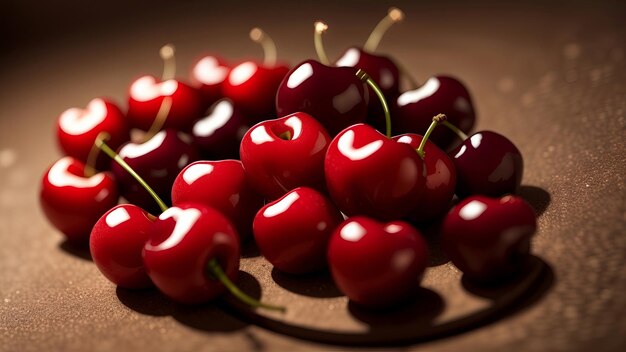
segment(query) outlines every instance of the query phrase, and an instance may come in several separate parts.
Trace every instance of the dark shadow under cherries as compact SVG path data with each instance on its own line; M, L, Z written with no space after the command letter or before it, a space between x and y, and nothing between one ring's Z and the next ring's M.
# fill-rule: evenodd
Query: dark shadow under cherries
M539 216L543 214L549 205L551 201L551 197L550 193L543 189L539 187L530 185L522 185L519 190L518 195L520 196L530 204L534 210L537 216Z
M90 251L88 243L76 243L69 241L66 239L61 242L58 246L62 251L73 256L84 260L91 261L93 260Z
M261 256L260 250L259 249L256 243L253 238L248 238L242 243L241 250L241 257L244 258L253 258Z
M332 279L330 272L326 270L319 272L300 275L295 275L284 273L274 268L271 273L272 278L277 285L291 292L305 296L323 298L330 298L339 297L343 295L339 290Z

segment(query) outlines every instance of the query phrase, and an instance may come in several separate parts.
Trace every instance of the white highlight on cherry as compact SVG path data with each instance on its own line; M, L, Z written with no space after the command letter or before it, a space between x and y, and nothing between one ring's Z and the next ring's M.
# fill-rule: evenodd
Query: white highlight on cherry
M293 135L290 139L295 139L299 137L301 135L302 131L302 121L296 116L292 116L284 122L285 124L293 129Z
M460 217L465 220L473 220L481 216L483 212L487 209L487 205L482 202L477 200L473 200L461 208L459 212Z
M356 242L360 240L368 231L357 222L353 221L343 226L340 232L340 237L347 241Z
M107 113L106 103L101 98L95 98L89 102L86 109L75 108L71 108L63 112L59 119L59 127L66 133L72 135L80 135L90 131L105 120Z
M378 140L367 144L359 148L355 148L354 145L355 134L353 130L348 130L339 138L337 146L340 153L351 160L356 161L364 159L370 156L380 149L383 144L383 140Z
M313 75L313 68L310 63L306 63L297 68L294 72L292 72L287 81L287 88L293 89L297 87L310 77Z
M470 141L473 147L476 149L480 146L481 142L483 137L481 133L478 133L470 137Z
M395 224L390 224L385 227L385 231L389 233L396 233L400 232L403 228L402 226Z
M299 194L296 192L292 192L287 195L280 200L276 203L266 208L263 213L263 216L268 217L273 217L281 214L288 210L293 204L296 201L300 198Z
M153 246L148 242L145 249L158 251L172 248L179 244L190 231L201 216L201 211L195 208L183 209L176 207L172 207L163 212L159 217L160 220L166 220L172 218L175 220L175 226L169 237L159 245Z
M430 77L425 84L417 89L405 92L398 97L397 102L398 106L403 106L408 104L415 103L421 100L429 97L435 93L439 89L440 85L440 81L434 77Z
M69 172L68 169L74 159L70 157L64 157L55 163L51 168L47 176L49 182L53 185L59 187L64 187L69 186L79 188L90 188L98 186L105 178L104 174L100 173L97 174L88 178L80 177Z
M345 54L336 62L336 66L341 67L355 67L360 59L360 55L359 51L355 48L349 48L351 49L347 50Z
M155 150L161 146L166 136L166 131L163 130L154 135L151 139L141 144L130 143L121 148L119 155L123 158L136 158L142 156L151 152Z
M133 83L130 89L130 94L132 98L138 101L149 101L161 96L170 96L174 94L178 88L178 82L172 79L164 82L157 83L154 77L150 76L143 76Z
M455 158L458 158L464 154L467 148L466 145L462 145L460 149L455 156Z
M106 216L105 221L108 226L112 228L113 228L124 222L128 221L130 219L130 215L127 210L123 207L118 207L118 208L112 211Z
M189 166L183 173L182 177L185 182L190 185L200 178L213 172L214 166L210 164L200 163L196 163Z
M216 104L213 110L209 115L195 123L193 127L193 135L201 137L206 137L212 135L217 130L224 126L232 117L234 109L232 103L227 100L223 100Z
M193 70L194 76L202 83L208 85L214 85L224 81L227 76L229 72L228 68L219 65L218 60L214 57L208 56L201 59L196 65Z
M230 73L229 77L229 81L231 85L236 86L240 85L244 83L252 77L257 70L257 65L252 62L244 62L233 69Z
M250 136L251 139L253 143L259 145L267 142L271 142L275 140L267 131L265 127L266 126L258 126L251 131Z

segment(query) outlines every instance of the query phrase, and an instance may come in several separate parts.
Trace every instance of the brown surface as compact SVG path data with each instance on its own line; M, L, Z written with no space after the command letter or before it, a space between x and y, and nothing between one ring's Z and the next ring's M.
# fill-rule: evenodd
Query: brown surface
M545 8L540 5L454 6L447 2L421 6L404 4L407 20L388 34L379 49L396 57L422 82L430 73L449 72L461 78L471 89L479 114L478 129L492 129L510 137L525 155L525 195L542 210L532 252L549 266L552 277L542 281L538 297L530 297L492 323L464 333L408 346L401 350L618 350L626 344L626 277L623 265L626 251L625 142L626 80L625 7L617 2L565 2ZM314 55L311 39L312 21L323 17L331 27L325 41L332 57L349 44L362 41L388 5L335 5L286 3L281 5L238 3L214 9L204 2L173 9L153 9L142 15L140 5L101 20L63 16L57 18L78 27L71 32L54 31L55 37L45 37L47 25L55 26L55 11L48 9L38 17L14 18L2 27L21 31L9 39L11 54L2 56L4 85L0 89L0 241L0 350L13 351L65 350L69 351L156 350L199 351L244 350L276 350L307 351L332 347L278 334L232 316L230 310L214 306L190 308L173 305L155 293L118 290L101 276L85 252L68 247L43 218L37 203L38 181L45 167L58 158L52 127L57 114L69 106L83 106L93 96L108 95L123 103L128 82L141 73L159 73L158 47L169 40L177 44L180 73L186 70L195 56L207 50L235 59L258 55L260 50L246 40L247 29L259 24L278 41L281 57L293 63ZM244 275L242 282L250 288L271 284L270 278ZM314 322L316 311L306 310ZM15 13L29 13L18 6Z

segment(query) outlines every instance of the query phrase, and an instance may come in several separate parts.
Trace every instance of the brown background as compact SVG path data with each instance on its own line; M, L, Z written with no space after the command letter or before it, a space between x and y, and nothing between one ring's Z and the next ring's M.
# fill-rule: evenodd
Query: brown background
M434 73L451 73L461 78L470 88L479 114L478 129L492 129L510 137L523 152L526 164L524 180L526 195L541 212L533 253L549 265L553 276L544 295L492 323L459 335L397 348L401 350L617 350L624 346L626 333L626 276L623 267L626 252L625 141L626 118L626 8L622 2L577 1L516 3L443 1L431 2L308 2L284 1L267 3L234 1L228 3L147 1L84 2L80 1L40 2L11 0L0 5L0 28L2 32L0 114L0 350L15 351L65 350L69 351L156 350L198 351L245 350L281 350L304 351L336 347L286 337L235 318L214 306L191 309L169 304L156 294L135 295L118 290L100 275L86 253L66 246L61 235L48 225L39 210L37 196L40 177L45 168L60 156L52 129L57 115L70 106L84 106L93 96L110 96L123 104L128 83L140 74L161 72L157 49L166 42L176 43L180 76L185 77L194 58L207 51L235 60L261 57L260 49L246 38L251 26L260 26L273 36L279 47L279 57L294 64L313 55L312 21L323 18L331 27L324 41L332 58L349 45L362 43L378 20L393 3L406 11L406 21L389 32L378 50L395 56L421 82Z

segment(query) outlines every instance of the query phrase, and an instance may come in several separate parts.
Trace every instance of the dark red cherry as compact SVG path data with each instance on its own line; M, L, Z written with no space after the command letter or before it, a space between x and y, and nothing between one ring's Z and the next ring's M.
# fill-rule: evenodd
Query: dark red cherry
M536 229L536 219L533 209L522 198L508 195L499 199L482 196L474 196L467 198L454 207L446 217L443 224L442 235L442 242L444 250L453 263L461 270L468 279L481 282L486 282L505 278L515 272L529 258L530 240Z
M383 135L372 127L364 124L358 124L345 129L334 138L328 148L325 161L325 171L327 186L331 196L342 212L349 216L364 215L383 220L399 219L409 214L418 204L425 185L425 173L422 161L415 149L405 143L399 143Z
M430 78L420 88L403 93L397 98L392 117L392 124L394 133L415 133L420 134L425 132L432 121L432 117L441 113L446 115L449 122L459 128L466 133L473 127L475 120L475 114L471 98L468 91L462 83L453 77L445 76L435 76ZM445 128L439 128L433 132L430 139L441 148L445 150L455 141L456 135L451 131Z
M208 264L215 258L230 280L234 281L237 276L239 267L240 245L238 236L230 221L218 211L199 204L187 203L170 208L162 213L155 222L151 230L151 237L144 247L144 264L149 276L160 291L175 301L186 304L195 304L207 302L217 297L225 291L224 285L209 274Z
M87 163L89 155L93 148L94 142L100 133L105 132L108 134L107 143L113 148L117 148L122 144L130 140L129 128L127 125L124 115L118 106L107 100L100 98L95 98L89 102L86 109L75 108L71 108L63 112L59 117L57 124L57 135L59 144L63 152L67 155L77 159L83 163ZM101 170L107 169L110 164L110 158L103 154L98 156L95 167Z
M51 224L65 235L69 241L82 244L88 243L91 230L94 225L105 212L117 204L118 200L118 191L115 181L109 172L101 172L91 176L86 175L85 165L72 157L64 157L52 165L43 176L40 191L40 204L44 213Z
M140 144L134 143L128 143L122 146L118 152L121 158L127 163L143 178L166 203L170 205L170 198L172 185L179 172L189 164L197 159L197 153L190 143L191 139L187 134L170 129L159 132L146 142ZM154 214L160 213L160 209L146 190L125 170L116 163L112 165L112 170L120 186L121 194L130 202Z
M219 57L210 55L206 55L197 61L193 66L191 71L190 80L193 86L198 89L202 97L203 103L203 110L209 107L219 100L223 98L223 86L231 69L229 65Z
M453 159L457 173L457 183L456 192L459 197L465 197L470 195L479 194L496 197L511 193L516 193L521 183L523 172L523 159L520 152L510 140L496 132L488 131L481 131L470 136L459 146L449 153Z
M242 236L242 240L248 237L252 232L252 222L256 213L263 205L263 198L250 187L242 163L238 160L222 160L220 161L198 161L191 164L181 171L176 178L172 187L172 201L175 206L182 203L193 202L212 207L228 217L237 228L237 232Z
M308 186L323 191L325 187L324 183L324 158L330 141L330 137L322 125L315 119L306 113L298 112L278 119L261 122L251 128L242 139L240 151L241 159L251 185L260 193L272 200L278 198L290 190L300 186Z
M326 266L326 253L330 236L334 230L343 220L342 215L329 199L313 189L305 187L299 187L289 192L279 199L264 206L256 215L253 226L255 240L263 256L279 270L287 273L298 274L312 272L322 269Z
M155 218L144 210L132 204L121 204L111 209L103 215L93 227L90 238L90 250L94 262L103 275L116 285L127 288L143 288L152 286L152 282L147 275L144 267L142 254L144 246L149 238L152 225Z
M368 99L365 84L356 75L357 69L352 67L332 67L326 66L314 60L307 60L294 67L287 75L280 85L276 98L276 105L277 113L281 116L297 112L304 112L319 120L332 137L345 128L355 123L364 122L367 114Z
M192 130L192 134L195 143L200 149L203 156L208 159L239 159L239 149L241 140L243 136L249 128L248 123L239 109L229 99L221 99L208 110L206 116L195 122Z
M455 192L456 178L456 171L453 163L450 157L433 143L428 140L425 145L424 152L424 167L426 172L425 189L416 208L409 215L409 219L419 222L431 220L438 216L443 214L448 211ZM416 134L403 134L392 138L397 142L409 144L413 149L417 150L423 138L424 137Z
M404 300L412 295L419 287L423 273L428 264L427 246L420 233L409 224L399 221L387 223L381 223L366 217L360 216L346 219L332 234L328 250L328 260L333 278L340 290L353 301L362 305L374 307L389 306Z

